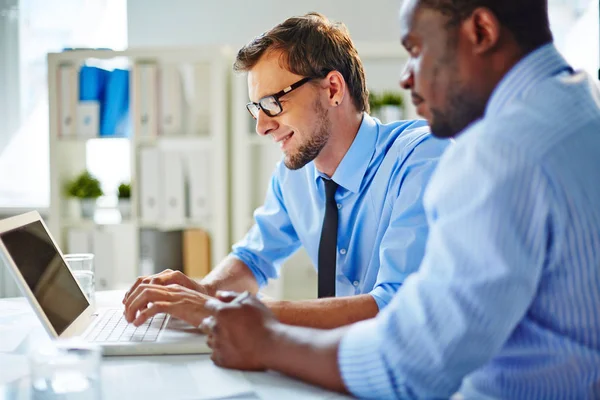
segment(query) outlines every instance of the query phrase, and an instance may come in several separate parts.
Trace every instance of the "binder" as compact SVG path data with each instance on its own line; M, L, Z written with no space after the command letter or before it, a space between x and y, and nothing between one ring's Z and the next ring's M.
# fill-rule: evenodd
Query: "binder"
M149 64L138 64L135 68L135 86L137 91L138 101L138 108L136 116L139 129L139 135L141 138L156 137L158 132L158 95L157 91L158 79L158 69L156 64L147 63Z
M78 136L86 138L99 137L100 126L101 104L104 100L107 81L110 75L109 71L97 67L84 65L79 69L79 93L76 116L77 114L76 132Z
M188 229L183 232L183 273L192 278L201 278L205 276L210 272L211 266L210 241L209 235L205 230L199 229Z
M152 223L160 221L161 213L160 179L162 179L160 154L159 149L148 147L139 149L139 174L140 178L139 182L140 200L140 216L143 221Z
M95 282L95 286L96 290L106 290L115 286L115 248L113 236L110 232L99 229L95 229L92 234L92 245L94 254Z
M162 219L167 225L176 224L181 224L185 223L185 202L186 204L183 158L179 151L165 150L161 150L162 168L161 182L162 184L161 193L162 199L161 199L163 214Z
M211 69L209 63L200 63L195 66L195 92L194 101L192 105L193 125L196 133L210 133L211 100L213 100L211 94Z
M77 118L76 131L78 136L84 138L93 138L99 136L100 114L100 104L98 101L91 100L87 101L80 101L77 106Z
M192 151L188 151L184 153L185 161L185 173L187 181L188 193L188 215L192 221L201 221L209 217L211 213L210 196L211 191L210 178L210 153L206 150L196 150Z
M115 289L123 287L130 287L139 274L136 263L138 247L137 242L137 227L132 224L117 224L115 225L108 225L104 227L105 232L111 233L113 244L113 253L112 282L110 282L110 289Z
M182 133L183 99L181 76L176 65L172 64L165 64L161 66L159 80L159 98L159 110L160 120L159 127L161 135L176 135Z
M68 229L67 238L67 249L68 253L93 253L92 242L92 234L91 230L75 228Z
M78 99L78 88L77 71L75 66L71 64L62 64L58 70L58 94L59 116L59 136L64 137L74 137L76 134L76 110Z
M109 75L106 87L103 105L101 111L100 136L117 137L128 137L130 132L129 103L129 70L115 69Z
M161 272L165 269L170 269L183 271L182 248L182 232L177 230L173 231L161 231L154 229L141 229L140 234L140 253L141 273L146 276Z

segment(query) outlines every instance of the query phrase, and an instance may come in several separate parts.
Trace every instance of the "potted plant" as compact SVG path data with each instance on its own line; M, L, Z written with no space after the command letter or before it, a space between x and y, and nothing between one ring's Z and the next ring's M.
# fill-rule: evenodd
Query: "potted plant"
M123 182L118 187L118 207L121 214L122 219L127 219L131 217L131 184Z
M67 195L73 198L79 199L81 208L81 216L84 218L93 218L95 212L96 202L97 198L103 195L103 192L99 180L92 175L86 170L71 181L67 183L66 192L67 190Z
M380 102L380 109L379 114L382 122L387 123L403 119L404 115L403 114L404 100L401 94L398 92L387 91L382 94L379 100Z

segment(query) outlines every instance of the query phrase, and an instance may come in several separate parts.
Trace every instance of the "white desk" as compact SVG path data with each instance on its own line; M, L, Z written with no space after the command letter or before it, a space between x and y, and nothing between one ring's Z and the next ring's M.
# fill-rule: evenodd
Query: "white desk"
M216 368L211 362L209 355L188 355L184 356L158 356L110 357L102 359L102 390L104 399L130 398L132 393L144 392L140 388L157 387L137 398L165 400L183 398L188 399L201 398L198 387L202 385L211 385L211 379L205 379L201 376L188 373L189 368L200 365L209 370ZM15 370L16 366L15 361L19 361L21 368L29 351L44 341L50 340L41 324L24 298L16 299L0 299L0 374ZM349 398L273 373L245 373L235 375L248 382L251 388L250 392L232 397L223 397L230 399L345 399ZM13 400L29 399L29 377L25 375L9 383L3 384L0 376L0 399ZM99 307L119 304L123 294L121 291L99 292L96 299ZM7 341L3 339L3 331L5 339L17 332L23 340L13 349L6 349ZM115 375L124 387L124 391L115 392ZM155 377L160 377L161 383L157 386ZM154 377L149 376L149 372L154 373ZM216 373L225 373L219 369Z

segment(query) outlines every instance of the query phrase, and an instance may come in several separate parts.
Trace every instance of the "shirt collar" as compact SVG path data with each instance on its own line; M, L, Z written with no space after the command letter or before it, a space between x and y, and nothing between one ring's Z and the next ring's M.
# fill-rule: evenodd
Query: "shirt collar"
M331 179L339 185L350 192L357 193L368 168L374 152L377 138L377 123L367 113L363 113L363 118L355 139L340 163ZM317 169L315 179L318 186L318 178L330 179Z
M551 42L540 47L527 55L514 66L503 78L493 92L486 108L485 115L497 115L508 104L519 98L521 98L533 87L543 80L565 69L570 69L569 65Z

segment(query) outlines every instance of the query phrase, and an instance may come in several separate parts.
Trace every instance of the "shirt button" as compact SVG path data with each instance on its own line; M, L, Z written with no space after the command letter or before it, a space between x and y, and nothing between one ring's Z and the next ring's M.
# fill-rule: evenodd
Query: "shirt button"
M359 283L358 281L354 281L353 284L355 287L358 287Z
M338 202L337 207L339 209L343 208L342 207L342 204L339 204Z
M346 253L346 249L340 249L340 254L345 255Z

